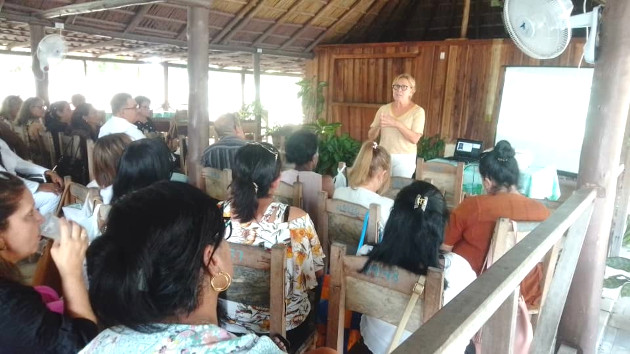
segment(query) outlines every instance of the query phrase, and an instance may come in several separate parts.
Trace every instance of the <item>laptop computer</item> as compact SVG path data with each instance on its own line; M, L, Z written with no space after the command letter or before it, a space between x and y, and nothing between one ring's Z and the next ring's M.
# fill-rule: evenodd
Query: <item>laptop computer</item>
M458 138L456 144L454 154L452 157L445 157L449 160L465 162L465 163L478 162L480 159L482 151L483 143L482 141L473 140Z

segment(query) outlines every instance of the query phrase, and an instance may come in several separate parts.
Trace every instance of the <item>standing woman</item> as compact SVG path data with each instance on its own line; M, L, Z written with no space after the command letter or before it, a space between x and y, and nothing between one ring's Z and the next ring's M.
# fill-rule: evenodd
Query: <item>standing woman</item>
M380 107L371 125L368 134L368 139L375 141L380 134L380 144L391 154L392 164L391 175L411 178L416 168L417 144L423 134L425 119L425 112L423 108L414 103L411 99L415 91L415 80L410 74L401 74L394 79L392 86L394 102Z
M0 351L10 353L75 353L85 346L97 334L96 319L89 302L87 291L82 272L84 258L87 247L87 233L77 225L60 220L60 239L55 242L50 252L61 277L64 299L65 315L56 312L44 302L44 295L51 295L47 291L26 285L16 263L37 252L40 239L40 226L43 221L41 214L35 209L33 197L24 184L19 178L5 172L0 172L0 305Z

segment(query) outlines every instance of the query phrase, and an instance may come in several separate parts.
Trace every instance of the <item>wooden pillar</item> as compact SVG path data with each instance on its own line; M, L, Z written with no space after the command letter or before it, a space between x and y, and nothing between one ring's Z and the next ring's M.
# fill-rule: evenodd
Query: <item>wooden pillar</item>
M209 8L189 7L188 12L188 65L189 87L188 116L188 151L187 164L190 183L202 189L203 185L201 174L200 157L209 143L208 84L208 71L209 59L208 55L209 45Z
M48 74L41 70L39 60L37 57L37 52L38 44L45 35L44 27L41 25L29 24L32 62L32 70L34 75L36 91L34 95L44 100L47 106L49 104L48 87Z
M168 82L169 78L169 72L168 65L167 61L162 63L163 69L163 84L164 102L162 106L163 110L165 111L169 109L170 108L169 99L169 86Z
M260 87L260 58L262 50L258 48L253 55L253 61L254 63L253 72L255 88L255 112L256 128L256 132L255 141L262 141L261 132L261 116Z
M245 86L246 76L245 72L241 72L241 94L242 106L246 105L245 104Z
M600 188L586 237L574 275L558 332L557 344L565 343L577 349L581 353L596 353L599 308L608 242L614 206L619 159L630 101L630 34L624 27L630 20L630 2L626 0L608 0L603 14L600 38L600 54L595 67L585 132L580 160L578 179L578 187L586 185L594 185Z

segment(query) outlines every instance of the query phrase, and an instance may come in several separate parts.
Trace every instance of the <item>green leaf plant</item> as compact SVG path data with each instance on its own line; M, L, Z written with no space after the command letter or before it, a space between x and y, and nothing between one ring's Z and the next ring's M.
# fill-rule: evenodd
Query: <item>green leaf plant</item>
M630 297L630 277L622 274L617 274L604 279L604 283L603 284L604 288L615 289L621 287L620 296L625 297ZM622 257L609 257L606 263L609 267L620 270L630 273L630 259Z

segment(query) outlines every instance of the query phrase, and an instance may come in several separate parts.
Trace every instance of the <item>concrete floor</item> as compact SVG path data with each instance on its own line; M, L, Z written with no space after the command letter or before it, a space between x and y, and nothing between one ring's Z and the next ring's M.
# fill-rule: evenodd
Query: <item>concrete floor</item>
M598 354L630 354L630 297L623 298L619 297L620 288L618 289L604 289L602 293L602 301L600 311L600 330L598 350ZM607 267L606 272L606 277L617 274L625 274L630 277L630 274ZM630 259L630 250L626 248L622 252L622 256Z

